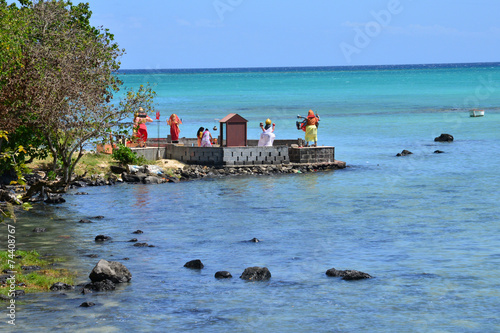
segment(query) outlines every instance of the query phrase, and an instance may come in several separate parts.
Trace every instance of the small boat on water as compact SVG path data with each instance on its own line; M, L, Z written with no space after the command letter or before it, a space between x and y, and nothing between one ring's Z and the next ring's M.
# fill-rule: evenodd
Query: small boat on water
M470 117L480 117L484 116L484 110L480 110L474 109L475 110L470 110Z

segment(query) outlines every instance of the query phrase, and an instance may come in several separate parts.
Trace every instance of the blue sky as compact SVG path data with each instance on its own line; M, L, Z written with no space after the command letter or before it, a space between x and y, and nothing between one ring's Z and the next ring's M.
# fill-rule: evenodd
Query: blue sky
M127 50L121 60L123 69L200 68L243 67L320 66L482 62L498 62L500 53L500 1L495 0L255 0L87 0L93 12L92 24L109 28L122 48Z

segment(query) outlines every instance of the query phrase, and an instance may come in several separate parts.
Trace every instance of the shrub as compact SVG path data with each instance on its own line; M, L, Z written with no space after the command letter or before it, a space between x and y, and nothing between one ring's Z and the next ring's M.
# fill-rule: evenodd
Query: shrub
M120 162L122 164L139 164L144 161L144 157L138 157L136 153L131 150L130 148L123 145L118 145L118 147L117 148L113 150L112 157L116 160Z

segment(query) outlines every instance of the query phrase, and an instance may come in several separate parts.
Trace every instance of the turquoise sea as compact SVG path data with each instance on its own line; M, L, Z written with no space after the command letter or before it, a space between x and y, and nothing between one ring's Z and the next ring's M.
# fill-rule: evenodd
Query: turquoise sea
M77 292L32 294L18 300L16 327L17 332L67 331L72 332L360 332L500 332L500 190L500 131L500 63L430 66L395 66L351 68L304 68L162 71L130 71L120 74L126 86L133 87L149 82L154 83L161 122L148 125L150 137L167 136L166 118L173 112L182 117L181 136L193 137L200 126L212 128L226 114L236 112L248 120L248 137L258 139L259 123L270 117L276 124L276 137L285 140L304 136L295 126L296 117L312 109L321 115L318 144L336 146L336 159L346 161L348 168L336 171L289 175L229 177L160 185L121 185L78 189L89 195L66 195L66 205L37 207L32 212L18 214L17 247L67 257L62 267L78 270L80 283L88 281L88 274L100 258L122 262L132 271L132 281L112 292L84 295ZM361 281L345 281L324 275L331 268L365 271L375 278ZM239 278L245 267L268 266L273 278L266 282L245 282ZM191 259L200 259L206 265L202 271L191 271L182 266ZM454 143L433 142L442 132L454 135ZM213 275L220 270L232 272L233 279L217 280ZM93 238L100 233L113 237L112 241L97 245ZM127 241L134 237L155 247L137 248ZM469 109L485 109L485 117L469 118ZM77 221L100 215L105 217L86 225ZM97 304L89 309L78 306L86 300ZM46 233L31 233L35 226L48 228ZM413 151L412 156L396 157L403 149ZM261 243L246 242L256 236ZM139 236L131 233L138 229L145 232Z

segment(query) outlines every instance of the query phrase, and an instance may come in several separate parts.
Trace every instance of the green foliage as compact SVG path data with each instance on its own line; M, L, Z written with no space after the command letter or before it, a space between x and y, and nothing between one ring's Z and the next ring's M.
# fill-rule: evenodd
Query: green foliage
M17 290L25 290L26 293L35 292L49 291L50 286L57 282L62 282L68 284L73 285L76 276L77 275L64 269L56 269L48 268L51 263L55 261L61 261L61 259L50 260L41 259L39 254L35 250L31 251L22 251L18 250L13 253L8 251L0 251L0 270L10 270L18 272L16 275L16 284L20 284L24 283L26 287L16 287ZM36 271L25 275L20 273L22 270L21 266L30 266L34 265L42 267L42 270ZM9 292L9 288L0 288L0 294L7 295ZM13 261L15 264L14 268L9 267Z
M88 3L73 4L67 0L20 0L19 8L14 4L10 5L0 0L0 127L12 133L9 145L9 157L16 153L17 161L50 155L53 159L53 173L61 177L61 183L69 184L75 167L83 155L83 147L108 138L113 134L124 134L131 129L122 122L131 116L140 107L152 112L152 104L155 93L149 86L141 86L137 92L129 91L116 105L112 102L122 83L114 73L119 69L120 63L117 59L125 53L114 41L114 36L107 29L94 27L90 24L91 12ZM22 145L23 150L14 151ZM4 160L4 166L11 162Z
M51 181L53 181L57 178L57 174L52 170L51 170L47 172L47 179Z
M28 28L26 17L24 13L13 4L8 6L4 1L0 3L0 86L5 83L7 76L17 69L23 66L22 61L23 57L22 52L23 40Z
M15 184L24 185L26 184L23 174L29 172L29 168L25 165L23 156L27 153L26 149L22 145L12 148L8 144L9 141L8 132L0 130L0 172L3 173L9 170L14 170L18 179L11 184Z
M146 162L145 157L141 156L138 157L136 153L131 150L130 148L123 145L118 145L118 147L117 148L113 150L112 157L116 160L120 162L122 164L130 164L134 165L147 163Z
M42 159L47 157L48 151L38 148L43 145L44 141L39 132L21 125L12 133L8 133L8 139L6 131L0 131L0 174L16 168L16 171L19 175L19 171L24 172L29 171L23 166L36 158Z

